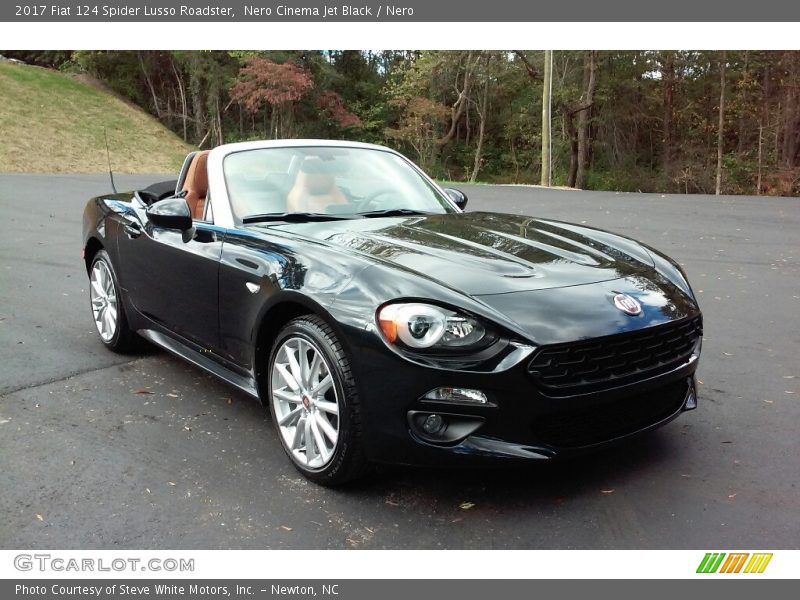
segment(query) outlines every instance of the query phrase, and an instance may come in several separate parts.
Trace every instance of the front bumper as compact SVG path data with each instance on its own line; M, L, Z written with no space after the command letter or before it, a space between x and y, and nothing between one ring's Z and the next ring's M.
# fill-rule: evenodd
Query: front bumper
M698 354L666 373L610 389L571 396L550 397L536 385L527 371L527 359L505 371L488 373L450 371L413 364L389 352L380 340L362 330L356 334L358 380L362 402L365 441L370 459L376 462L399 464L456 466L483 463L532 461L575 455L617 442L661 426L696 406L695 372ZM439 414L447 421L476 424L474 431L454 442L433 442L419 429L420 415ZM426 393L437 387L459 387L482 390L490 401L485 405L456 405L421 399Z

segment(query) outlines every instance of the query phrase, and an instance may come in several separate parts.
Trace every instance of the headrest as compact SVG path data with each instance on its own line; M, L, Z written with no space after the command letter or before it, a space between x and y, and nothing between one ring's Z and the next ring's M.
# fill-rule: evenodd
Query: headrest
M203 198L207 195L208 187L208 182L207 163L209 151L203 151L196 154L188 170L184 186L184 191L196 193L198 197Z

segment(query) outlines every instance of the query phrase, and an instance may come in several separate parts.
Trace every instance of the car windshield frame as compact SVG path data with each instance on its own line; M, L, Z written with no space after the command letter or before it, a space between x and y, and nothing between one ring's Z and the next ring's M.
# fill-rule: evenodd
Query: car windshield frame
M239 150L226 154L222 161L222 175L232 216L240 223L245 224L260 222L281 221L280 215L313 214L317 217L328 215L333 220L352 218L376 218L384 216L399 216L459 213L459 209L437 184L414 163L402 155L388 148L335 145L303 145L293 146L260 147ZM274 190L273 210L247 210L241 193L235 189L238 183L234 178L241 173L231 173L229 160L235 161L245 155L264 154L268 152L283 153L281 158L290 157L287 173L264 170L264 186L259 190L257 182L252 188L256 191ZM369 190L366 196L357 194L347 185L342 186L341 175L350 173L358 167L359 155L376 156L386 157L385 166L394 164L394 176L400 176L398 187L398 198L394 203L363 204L379 191L386 190L385 196L390 194L392 182L388 177L385 186L378 186ZM313 208L299 206L291 211L289 195L298 187L298 177L320 177L333 178L334 186L346 201ZM336 156L348 156L349 170L337 172L324 163L334 161ZM267 180L269 172L287 177L282 188ZM313 169L303 168L310 161L321 167ZM409 191L417 193L412 202L408 197ZM285 220L293 222L302 222L298 217ZM247 181L242 176L241 183Z

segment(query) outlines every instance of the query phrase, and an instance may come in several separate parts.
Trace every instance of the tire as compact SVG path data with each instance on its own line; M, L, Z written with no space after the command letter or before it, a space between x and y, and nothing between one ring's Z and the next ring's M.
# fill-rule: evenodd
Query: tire
M90 306L96 330L102 343L110 350L119 353L132 353L141 347L141 339L135 332L130 329L124 307L115 271L107 252L102 249L97 252L92 261L89 271L90 282L89 289Z
M332 329L323 319L311 314L291 320L281 331L272 346L267 373L268 405L282 446L296 468L309 480L324 486L340 485L363 475L368 467L364 452L359 398L350 361Z

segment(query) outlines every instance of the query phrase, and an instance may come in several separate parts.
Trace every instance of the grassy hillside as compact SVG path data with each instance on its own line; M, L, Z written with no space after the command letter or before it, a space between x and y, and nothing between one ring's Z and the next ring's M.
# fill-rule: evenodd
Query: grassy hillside
M105 172L107 167L103 127L107 130L113 171L121 173L148 173L177 171L189 147L151 116L121 100L108 92L74 77L45 69L4 62L0 62L0 172Z

